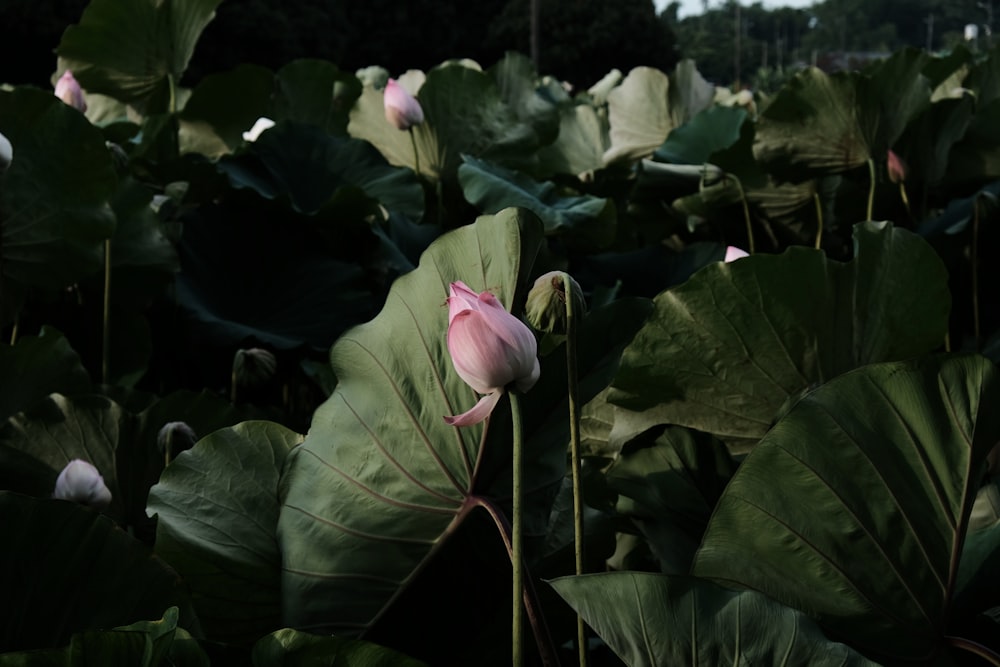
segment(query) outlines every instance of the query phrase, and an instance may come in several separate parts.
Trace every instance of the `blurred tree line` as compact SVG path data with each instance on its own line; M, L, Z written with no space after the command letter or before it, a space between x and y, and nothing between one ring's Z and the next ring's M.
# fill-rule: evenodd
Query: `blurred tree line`
M677 37L677 48L684 57L694 59L703 75L721 85L737 85L773 90L796 68L813 64L830 69L850 63L852 59L842 54L856 54L858 58L879 53L887 53L909 46L935 51L948 50L963 40L964 25L977 24L979 38L972 48L986 48L993 26L993 0L824 0L807 9L765 9L760 2L715 1L710 4L704 0L702 15L678 19L679 3L673 2L659 17Z
M206 74L229 69L241 63L254 63L275 69L298 57L326 58L348 72L370 65L382 65L395 75L411 68L428 69L448 59L469 57L488 67L510 50L530 53L530 0L425 0L417 4L386 0L226 0L219 5L215 20L208 25L196 50L184 84L189 86ZM609 3L584 0L540 0L540 70L586 89L615 67L625 71L640 64L670 70L678 58L670 25L658 19L652 0L618 0ZM88 0L0 0L0 25L5 27L0 49L0 83L46 85L55 67L54 51L66 26L78 22Z

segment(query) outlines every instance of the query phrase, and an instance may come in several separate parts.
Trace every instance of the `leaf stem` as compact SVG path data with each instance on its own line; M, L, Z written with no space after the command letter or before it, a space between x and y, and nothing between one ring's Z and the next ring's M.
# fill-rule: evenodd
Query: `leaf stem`
M513 571L512 594L513 607L512 620L512 658L514 667L523 667L523 641L522 630L524 611L522 602L524 594L522 500L523 456L523 426L519 394L514 390L509 391L513 432L513 490L512 519L512 567Z
M578 380L576 352L576 320L573 307L574 299L574 288L569 274L563 274L563 290L565 301L566 323L566 348L568 405L573 493L575 572L578 577L584 573L584 532L581 478L580 429L580 417L578 403ZM580 667L586 667L588 663L586 628L582 615L577 613L577 635L579 662Z
M411 144L413 148L415 165L414 170L419 178L420 172L419 153L418 153L415 135L413 131L413 127L412 126L407 129L411 140Z
M105 239L105 260L103 314L102 351L102 368L101 375L103 384L107 385L109 380L110 334L110 300L111 278L111 238Z
M745 221L748 240L748 251L751 255L755 253L755 244L754 237L746 195L741 182L739 178L730 174L726 175L735 182L739 191Z
M948 645L973 654L981 658L988 663L996 667L1000 667L1000 656L990 648L974 641L960 637L950 636L946 636L945 640Z
M873 159L869 158L867 161L868 163L870 179L870 186L867 207L867 215L866 220L872 220L873 212L874 197L876 181L875 164Z
M821 243L823 231L823 216L821 202L819 195L814 192L813 195L817 219L817 230L815 242L815 249L821 249Z

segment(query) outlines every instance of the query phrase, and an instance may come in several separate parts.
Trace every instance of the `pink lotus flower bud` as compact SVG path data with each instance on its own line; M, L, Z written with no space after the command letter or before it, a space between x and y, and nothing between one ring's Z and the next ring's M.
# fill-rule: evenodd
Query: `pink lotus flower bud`
M52 498L68 500L92 507L96 509L102 509L108 506L112 499L111 494L98 470L90 463L79 459L75 459L70 461L58 476Z
M724 262L728 263L744 257L749 256L747 252L735 246L727 246Z
M399 130L409 130L412 126L421 124L424 120L424 114L418 101L394 79L390 78L387 83L384 92L384 101L385 115L388 121Z
M477 392L485 395L472 409L460 415L443 417L448 424L462 426L476 424L486 419L495 407L507 385L514 383L518 390L524 392L533 387L540 374L536 341L530 329L519 319L507 311L488 290L477 294L460 280L450 285L447 344L455 369L461 378Z
M73 107L81 112L85 112L87 108L82 89L70 70L66 70L56 84L55 89L55 95L68 105Z
M893 150L888 150L887 157L887 168L890 181L894 183L900 183L905 181L908 169L906 164Z

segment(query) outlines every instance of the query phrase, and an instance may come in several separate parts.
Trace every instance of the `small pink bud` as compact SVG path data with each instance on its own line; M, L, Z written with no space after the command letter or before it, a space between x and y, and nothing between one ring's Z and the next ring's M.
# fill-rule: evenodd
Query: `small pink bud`
M900 183L905 181L908 169L906 163L895 152L890 149L887 155L887 168L890 181L894 183Z
M424 115L420 104L407 90L397 83L395 79L389 78L384 91L384 101L385 115L388 121L399 130L409 130L412 126L421 124L424 120Z
M490 292L486 291L477 294L460 280L450 285L447 344L455 369L461 378L478 393L486 395L468 412L454 416L446 416L445 421L451 425L464 426L479 423L489 416L507 385L514 383L518 390L524 392L533 387L540 374L535 337L524 323L506 310Z
M82 112L87 111L87 106L84 98L82 89L70 70L66 70L56 84L55 89L55 95L68 105L73 107Z
M727 246L724 262L728 263L744 257L749 256L747 252L735 246Z
M75 459L70 461L58 476L52 498L68 500L92 507L96 509L103 509L109 505L112 498L111 494L98 470L90 463L79 459Z

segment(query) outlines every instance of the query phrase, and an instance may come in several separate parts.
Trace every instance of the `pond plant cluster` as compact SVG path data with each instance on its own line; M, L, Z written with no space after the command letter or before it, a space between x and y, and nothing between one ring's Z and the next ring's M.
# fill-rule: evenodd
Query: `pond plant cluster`
M0 509L3 527L0 665L98 664L413 665L571 664L1000 665L1000 307L1000 53L904 51L856 73L800 72L772 96L734 93L706 82L689 60L667 73L644 67L610 74L586 91L569 90L514 52L489 67L455 59L425 72L343 71L330 62L302 58L273 71L248 64L179 85L200 35L222 0L94 0L59 43L52 90L5 86L0 92ZM512 573L521 571L525 636L512 649ZM578 647L577 613L589 627Z

